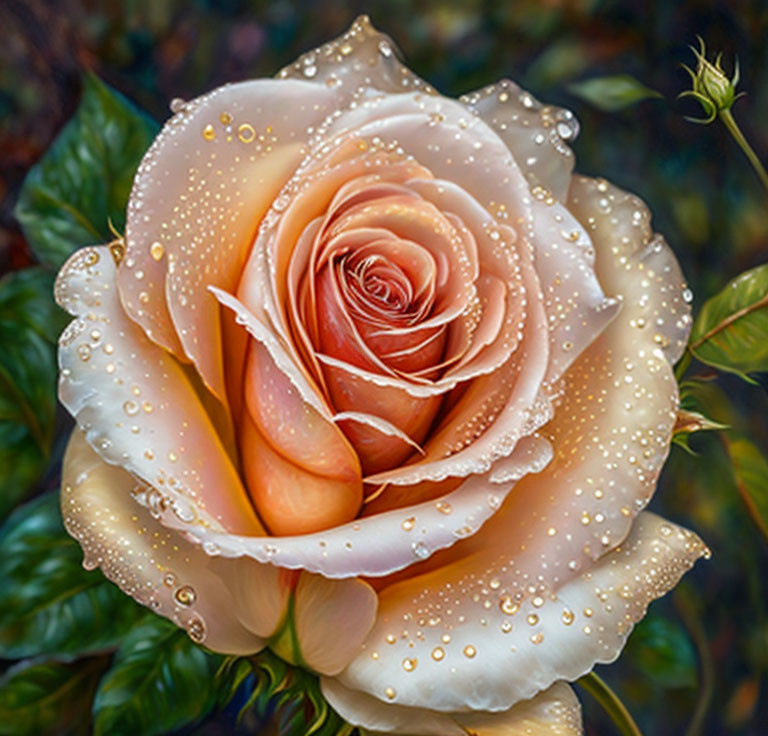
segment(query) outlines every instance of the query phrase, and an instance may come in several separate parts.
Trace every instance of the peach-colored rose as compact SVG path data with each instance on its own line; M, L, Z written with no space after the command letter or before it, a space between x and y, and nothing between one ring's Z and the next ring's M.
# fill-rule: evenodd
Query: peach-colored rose
M578 130L571 113L539 103L508 80L451 101L401 66L390 42L362 18L343 37L300 58L276 77L225 86L187 104L180 101L140 166L130 200L122 259L103 246L81 249L61 269L56 297L76 318L61 337L61 399L78 421L64 463L63 512L67 527L83 546L86 558L136 599L178 623L213 650L250 654L265 646L323 675L323 692L344 718L373 732L421 734L580 733L579 707L566 682L617 656L633 624L706 550L695 536L644 511L668 450L679 396L670 366L682 352L691 322L679 266L639 200L604 181L572 175L573 157L566 143Z

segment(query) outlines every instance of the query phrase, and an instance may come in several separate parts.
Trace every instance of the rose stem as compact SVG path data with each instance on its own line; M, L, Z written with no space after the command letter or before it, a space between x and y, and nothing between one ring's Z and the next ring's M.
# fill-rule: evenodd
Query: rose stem
M591 695L601 706L618 728L622 736L642 736L641 732L627 709L618 697L605 682L594 671L586 674L577 681L579 685Z
M731 113L730 109L725 109L719 111L719 116L726 127L732 136L749 160L765 188L768 192L768 173L745 137Z

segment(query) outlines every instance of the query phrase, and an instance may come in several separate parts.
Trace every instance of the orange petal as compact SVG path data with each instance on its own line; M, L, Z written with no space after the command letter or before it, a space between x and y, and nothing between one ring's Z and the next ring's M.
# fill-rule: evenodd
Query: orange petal
M359 478L354 480L341 480L313 473L291 462L279 453L262 434L249 416L244 419L241 429L241 454L249 492L260 515L272 534L279 535L305 534L337 526L353 519L358 513L362 500L362 482Z
M250 416L265 439L287 460L311 473L348 482L359 482L361 478L360 464L354 451L339 429L303 400L289 379L277 366L263 345L252 339L249 351L244 384L245 396Z

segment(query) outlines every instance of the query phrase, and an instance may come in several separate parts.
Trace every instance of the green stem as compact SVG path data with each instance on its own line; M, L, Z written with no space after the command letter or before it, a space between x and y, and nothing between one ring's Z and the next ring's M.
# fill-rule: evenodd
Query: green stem
M692 358L690 351L687 348L676 366L674 371L677 382L680 383L686 371L690 365Z
M685 736L700 736L704 729L707 713L710 707L714 692L715 682L715 666L704 629L690 592L687 587L682 586L674 592L673 602L697 649L699 661L700 677L696 707L685 732Z
M578 680L578 684L594 698L609 716L618 729L622 736L643 736L631 715L618 697L602 679L594 672L590 672Z
M768 192L768 173L738 126L729 109L724 109L719 112L720 118L732 136L749 160L766 190Z

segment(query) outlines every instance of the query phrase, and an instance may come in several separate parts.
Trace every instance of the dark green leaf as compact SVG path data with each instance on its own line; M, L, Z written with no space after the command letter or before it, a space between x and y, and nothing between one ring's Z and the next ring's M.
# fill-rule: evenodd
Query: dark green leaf
M56 346L59 335L71 318L53 300L53 288L55 277L53 272L41 267L31 267L10 273L0 281L0 322L15 322L24 324L33 329L52 344Z
M622 74L591 78L573 83L568 86L568 90L573 94L588 102L599 109L608 112L614 112L625 108L645 99L663 97L660 93L647 87L630 75Z
M726 437L726 446L733 465L734 474L739 492L752 518L768 541L768 461L765 456L747 436L735 433L729 433Z
M0 422L0 522L22 501L39 478L45 467L47 459L24 426L10 422Z
M735 373L745 378L748 372L768 371L768 264L764 264L742 274L731 282L720 292L704 304L693 326L688 347L696 358L719 369Z
M151 736L168 732L199 719L209 712L216 702L214 676L221 662L221 657L210 653L193 643L184 631L164 619L153 616L130 632L119 649L113 665L101 681L93 706L94 720L94 732L96 736Z
M14 512L0 529L0 626L0 658L17 658L43 655L80 654L116 647L144 611L99 572L85 570L82 566L82 553L80 547L64 530L60 517L58 493L51 493L38 498Z
M651 614L641 621L635 628L628 641L624 655L644 676L666 688L695 687L697 682L697 659L694 647L685 629L679 624L663 617Z
M139 163L157 131L157 125L123 97L92 75L84 77L82 101L74 117L64 128L40 162L31 169L24 182L16 210L16 214L32 249L41 262L56 267L60 266L70 253L85 245L106 242L113 239L108 225L109 219L120 232L125 225L125 210L134 174Z
M13 273L0 280L0 415L0 520L26 495L45 468L53 436L56 401L56 378L57 372L55 346L58 334L65 324L66 316L54 303L52 294L53 274L41 268L30 268Z
M71 663L65 663L53 661L24 663L11 669L0 681L0 736L86 736L90 731L88 714L99 677L105 666L105 659L97 658Z

